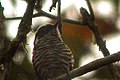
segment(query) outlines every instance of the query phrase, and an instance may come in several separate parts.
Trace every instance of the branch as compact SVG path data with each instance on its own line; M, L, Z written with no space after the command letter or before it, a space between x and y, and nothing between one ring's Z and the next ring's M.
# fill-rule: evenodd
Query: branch
M47 17L51 19L57 20L60 19L56 16L55 16L43 11L42 9L41 11L37 12L39 13L33 14L33 18L42 16ZM68 19L62 18L62 21L65 22L78 25L84 25L82 22ZM22 17L15 17L11 18L5 18L5 20L13 20L22 19Z
M58 28L61 34L62 34L62 23L61 10L61 0L58 0L58 17L61 22L60 23L58 26Z
M8 49L4 55L2 56L0 56L0 64L3 64L7 62L8 63L10 63L12 59L15 54L16 51L21 43L24 42L27 34L31 29L32 20L33 10L35 4L35 0L30 0L30 2L28 3L26 11L19 25L18 30L17 36L16 36L10 45Z
M90 0L86 0L86 2L88 6L90 13L91 18L94 22L95 18L92 6L91 5Z
M12 59L15 54L15 53L17 50L20 44L25 42L27 33L31 30L32 19L33 11L35 3L35 0L30 0L28 3L26 11L19 25L18 30L17 36L15 37L9 46L8 50L3 54L0 56L0 64L4 64L4 72L3 76L4 80L9 80L10 73L9 75L10 72L10 69L9 69L11 66Z
M56 8L56 3L60 0L52 0L52 4L49 10L51 12L52 9Z
M95 23L93 19L92 19L90 15L87 11L87 10L81 7L80 10L80 11L82 15L83 23L87 25L90 30L94 33L97 44L99 46L99 50L101 50L101 52L102 52L104 56L106 56L110 55L110 53L108 49L106 47L105 41L103 40L100 33L98 29L98 27ZM116 68L111 64L109 65L108 66L108 67L111 73L115 80L117 79L118 80L120 79L120 73L119 73L117 69L116 71Z
M64 74L59 76L55 79L52 80L67 80L71 78L72 79L76 77L80 76L86 73L90 72L99 68L110 64L115 62L120 61L120 52L116 52L118 53L115 53L106 57L95 60L81 67L75 69L69 72L69 74L67 73Z
M2 50L4 43L3 30L4 17L3 12L4 8L2 6L0 1L0 55L2 52Z
M88 25L88 26L92 31L94 34L96 38L97 44L98 45L100 50L103 52L104 56L107 56L106 58L99 59L84 66L76 69L72 71L70 71L69 75L67 74L62 75L55 80L59 80L62 79L67 80L68 78L66 77L72 78L76 77L96 69L103 66L107 65L113 62L119 61L120 59L120 55L117 55L120 54L120 52L116 53L116 55L110 56L107 55L111 55L110 54L106 47L105 42L102 38L100 34L96 24L94 22L94 14L91 12L93 12L92 10L92 6L91 9L89 7L91 14L92 15L89 15L86 9L82 8L81 7L82 20L83 18L82 22L75 21L67 19L62 18L63 22L66 22L79 25ZM53 15L51 15L41 10L41 11L36 14L33 15L33 8L35 4L35 0L30 0L30 2L28 4L27 9L23 17L10 18L6 18L6 20L15 19L20 19L22 18L21 22L19 26L17 35L15 39L13 40L8 49L5 55L4 53L4 56L0 57L0 64L6 63L4 62L10 63L11 60L20 44L25 41L26 36L28 32L29 32L31 28L30 28L32 21L32 17L45 16L55 20L59 18ZM117 72L114 68L112 64L108 66L110 67L109 68L111 72L115 77ZM118 79L120 79L119 75L118 77L117 75ZM89 2L88 5L90 5ZM88 66L90 67L87 67Z

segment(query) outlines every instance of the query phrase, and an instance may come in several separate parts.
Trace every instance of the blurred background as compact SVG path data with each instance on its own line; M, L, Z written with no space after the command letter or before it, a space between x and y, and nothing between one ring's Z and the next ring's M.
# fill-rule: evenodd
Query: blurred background
M120 51L120 4L120 0L90 0L91 3L93 8L96 19L95 21L102 35L104 40L106 40L106 45L111 54ZM73 53L75 61L74 68L84 65L96 59L103 57L102 53L99 51L98 46L93 44L92 37L92 32L86 27L88 26L77 25L63 22L63 30L62 28L64 42L68 45ZM26 46L27 50L23 50L25 49L20 46L16 53L16 55L14 56L12 65L10 69L10 80L35 80L35 76L33 71L32 64L31 59L32 61L32 56L33 42L36 29L41 25L47 23L51 23L55 22L55 21L51 19L44 16L40 16L40 17L33 18L32 27L32 28L34 32L30 32L27 36L27 42ZM78 21L81 19L81 15L79 11L80 7L85 7L88 11L88 8L85 0L60 0L62 1L61 5L62 11L62 17L69 19ZM17 17L23 16L24 12L25 12L28 0L0 0L4 9L4 14L6 18ZM10 44L12 39L15 38L20 21L20 19L16 20L6 20L4 24L4 31L3 29L4 37L4 44L6 49L7 49L9 44ZM111 76L107 67L103 67L98 69L83 75L72 80L108 80L112 79L112 76ZM51 12L49 12L49 9L52 4L52 0L43 0L42 3L42 10L48 13L56 16L57 14L57 8ZM2 79L2 75L3 71L2 67L0 67L0 80ZM118 63L114 63L116 67L120 68L119 61ZM34 9L34 13L38 12Z

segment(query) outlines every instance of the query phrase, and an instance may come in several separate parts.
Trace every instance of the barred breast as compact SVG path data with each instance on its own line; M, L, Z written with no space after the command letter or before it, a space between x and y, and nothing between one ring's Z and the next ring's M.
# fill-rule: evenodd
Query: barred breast
M66 44L58 37L51 35L47 35L44 37L39 39L37 44L35 45L34 45L33 60L32 58L33 64L33 66L36 74L39 79L37 80L47 80L52 78L56 78L58 76L62 74L67 73L71 70L72 70L73 64L73 56L70 50Z

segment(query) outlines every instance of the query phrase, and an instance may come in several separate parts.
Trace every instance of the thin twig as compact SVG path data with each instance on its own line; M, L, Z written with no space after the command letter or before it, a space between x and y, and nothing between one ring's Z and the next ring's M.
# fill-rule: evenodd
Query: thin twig
M5 18L6 22L8 20L19 20L23 18L21 17L11 17L9 18Z
M58 0L58 16L59 20L61 20L60 24L59 24L58 28L61 34L62 34L62 23L61 10L61 0Z
M47 17L51 19L57 20L60 19L56 16L50 14L41 10L41 11L33 15L33 18L42 16ZM85 25L81 22L83 21L77 21L64 18L62 18L62 21L68 23L78 25ZM5 20L18 20L23 18L21 17L14 17L10 18L5 18Z
M72 78L78 77L86 73L90 72L99 68L110 64L115 62L120 61L120 52L116 52L118 53L115 53L106 57L95 60L81 67L75 69L69 72L69 74L66 73L57 77L56 79L52 79L55 80L68 80L69 78L74 79Z
M91 5L90 0L86 0L86 2L90 12L91 18L94 22L95 18L92 6Z
M61 0L58 0L58 11L57 9L58 13L58 17L61 18Z

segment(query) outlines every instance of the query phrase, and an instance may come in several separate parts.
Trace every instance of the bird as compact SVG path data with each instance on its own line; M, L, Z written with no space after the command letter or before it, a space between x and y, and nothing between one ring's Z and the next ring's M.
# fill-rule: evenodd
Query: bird
M50 23L46 23L46 24L40 26L36 32L34 42L33 54L32 61L35 74L38 79L39 80L49 80L54 79L61 75L65 73L68 73L69 76L69 70L70 72L73 68L74 60L73 55L71 51L68 46L64 43L62 37L60 36L62 36L58 27L61 21L60 20L58 21L54 24ZM70 78L69 80L71 80Z

